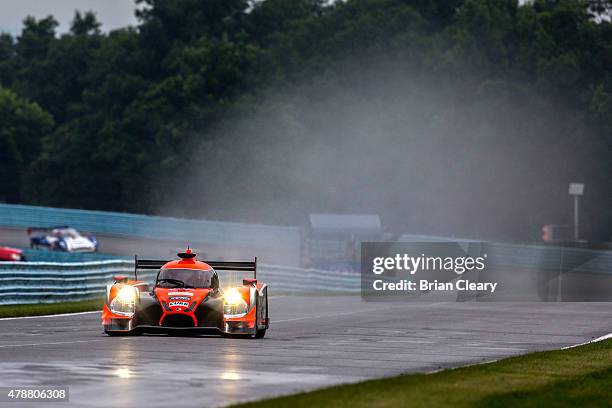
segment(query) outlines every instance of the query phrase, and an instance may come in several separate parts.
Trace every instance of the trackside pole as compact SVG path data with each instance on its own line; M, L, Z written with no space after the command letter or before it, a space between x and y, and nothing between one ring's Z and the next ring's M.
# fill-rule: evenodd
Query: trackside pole
M574 241L578 242L579 238L579 197L578 195L574 195Z
M569 194L574 197L574 241L577 242L579 238L579 197L583 195L584 191L584 183L570 183L569 188Z

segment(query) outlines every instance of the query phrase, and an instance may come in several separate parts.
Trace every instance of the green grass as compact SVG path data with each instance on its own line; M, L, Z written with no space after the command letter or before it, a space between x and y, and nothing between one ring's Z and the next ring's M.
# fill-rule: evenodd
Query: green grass
M506 359L491 363L446 370L431 374L413 374L378 380L367 381L355 384L332 387L316 391L240 405L242 407L349 407L353 408L366 407L533 407L612 407L612 339L570 349L535 353Z
M53 303L47 304L32 304L6 305L0 306L0 318L44 315L66 313L70 313L88 311L102 310L104 299L99 299L95 299L72 302Z

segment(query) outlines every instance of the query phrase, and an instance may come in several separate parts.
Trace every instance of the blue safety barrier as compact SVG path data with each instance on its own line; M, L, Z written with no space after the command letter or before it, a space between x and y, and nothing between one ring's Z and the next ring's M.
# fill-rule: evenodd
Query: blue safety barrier
M115 275L134 276L134 262L125 260L109 260L105 261L74 263L37 262L10 262L0 263L0 304L16 304L49 303L82 300L104 296L106 286L112 282ZM270 293L344 292L349 293L358 293L360 289L359 275L354 273L338 274L331 274L327 271L295 268L283 266L258 265L258 278L270 285ZM242 281L243 274L234 272L219 272L222 287L236 285ZM139 271L138 279L150 283L154 282L157 271Z
M56 302L81 300L103 295L105 285L112 280L113 276L119 274L127 274L133 271L133 261L124 261L111 260L105 261L78 263L22 262L12 262L0 263L0 304L50 303Z
M62 263L69 262L88 262L115 259L132 259L132 257L117 255L94 252L90 253L79 253L37 249L24 249L23 254L28 262L58 262Z
M107 212L0 204L0 225L19 228L68 225L85 232L131 237L174 239L181 241L268 248L299 255L301 246L301 229L297 227L275 226L185 219ZM66 253L55 251L26 249L24 253L29 262L0 262L0 304L57 302L79 300L103 295L105 287L116 274L133 274L133 260L100 253ZM533 245L502 243L479 243L473 240L415 235L401 235L397 241L412 242L459 242L476 245L481 253L487 253L489 266L501 266L505 270L520 269L608 275L612 274L612 251L542 245ZM271 293L287 292L296 293L319 292L334 292L357 293L361 290L359 273L282 266L262 265L258 269L258 278L270 284ZM223 285L237 284L242 279L231 273L220 273ZM139 278L152 282L156 271L140 273Z
M103 296L106 285L112 282L113 276L119 274L133 276L134 270L134 260L103 260L92 262L69 263L47 262L8 262L0 263L0 304L33 303L41 303L71 301ZM603 276L612 274L612 251L556 247L539 245L533 246L512 244L484 243L481 250L488 255L488 263L493 266L507 266L510 272L514 267L526 270L549 270L564 274L586 273ZM258 266L257 278L269 284L271 293L303 293L326 292L359 293L361 282L359 273L331 271L264 264ZM223 287L239 284L243 278L243 274L232 272L219 272ZM139 279L152 283L158 271L139 271Z
M289 226L276 226L257 224L249 224L140 215L124 213L68 209L21 205L0 204L0 225L4 226L25 228L30 227L44 228L61 225L68 225L78 230L92 233L145 238L184 241L203 243L222 243L226 245L256 246L290 250L299 253L301 242L301 231L299 227Z

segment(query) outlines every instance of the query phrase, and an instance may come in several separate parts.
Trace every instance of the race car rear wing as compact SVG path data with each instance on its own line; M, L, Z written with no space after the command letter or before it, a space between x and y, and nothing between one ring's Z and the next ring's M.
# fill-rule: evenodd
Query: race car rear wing
M255 257L253 262L245 261L203 261L216 270L237 271L242 271L253 272L254 279L256 279L257 265L257 257ZM138 269L145 269L149 270L154 269L160 269L165 264L171 261L161 260L139 259L135 255L135 278L137 281L137 273Z

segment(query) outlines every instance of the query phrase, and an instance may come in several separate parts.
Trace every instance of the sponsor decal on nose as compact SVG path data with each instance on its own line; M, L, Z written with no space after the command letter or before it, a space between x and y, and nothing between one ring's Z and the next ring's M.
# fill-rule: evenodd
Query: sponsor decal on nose
M193 292L184 292L178 291L180 292L170 292L169 291L168 296L193 296Z
M189 306L189 302L180 301L172 302L173 301L169 302L169 306L172 308L181 307L187 308Z

